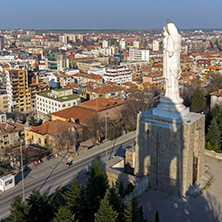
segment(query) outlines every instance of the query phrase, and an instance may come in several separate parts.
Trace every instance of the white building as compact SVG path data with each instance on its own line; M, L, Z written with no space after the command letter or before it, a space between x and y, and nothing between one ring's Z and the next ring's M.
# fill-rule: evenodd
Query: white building
M103 48L108 48L111 44L112 43L108 40L103 40L102 45Z
M133 47L137 49L141 48L140 47L140 42L138 41L134 41L133 43Z
M43 118L47 116L47 114L65 109L72 106L79 104L81 101L79 96L75 94L73 94L72 89L61 88L61 89L50 90L48 91L44 91L37 93L36 99L37 103L37 115L39 118Z
M129 59L127 60L132 61L144 61L149 62L149 50L145 50L139 49L130 48L129 51Z
M157 40L153 40L153 51L155 52L159 51L159 41Z
M127 49L127 41L122 39L119 43L120 49L123 50Z
M15 186L15 176L11 174L9 174L0 178L0 190L4 192L5 191Z
M116 66L118 67L109 68L107 69L105 74L103 76L105 82L108 81L114 82L120 84L127 82L132 82L132 74L127 66Z

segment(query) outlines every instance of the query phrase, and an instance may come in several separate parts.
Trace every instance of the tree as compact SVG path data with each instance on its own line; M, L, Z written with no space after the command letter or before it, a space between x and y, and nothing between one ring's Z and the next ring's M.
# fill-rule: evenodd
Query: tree
M78 220L75 220L75 214L72 213L70 209L66 206L61 206L56 214L54 219L52 220L55 222L78 222Z
M116 186L112 186L109 190L108 194L108 198L111 205L114 211L118 212L118 222L120 222L124 221L124 204L122 203L120 195Z
M118 190L121 197L122 198L126 197L125 196L125 190L122 180L119 185L119 190Z
M126 205L126 207L124 211L124 214L125 222L139 222L143 221L143 220L140 209L138 206L138 202L137 201L133 196L132 194L131 197L128 201Z
M104 137L105 139L105 119L103 118L101 118L97 115L95 115L89 119L88 122L89 128L89 132L91 139L93 139L94 144L98 141L100 144L102 141Z
M22 203L22 197L18 196L17 196L15 197L14 197L11 204L10 211L9 221L12 222L25 222L27 221L26 217L27 213L26 208L27 210L27 207L25 203Z
M53 149L54 152L57 152L62 150L67 149L67 152L71 147L75 147L76 143L77 143L77 139L78 135L76 129L70 127L64 126L59 126L57 130L57 132L55 136L53 136L53 141L52 139L51 145Z
M91 172L90 170L88 181L87 183L85 193L86 191L86 196L89 212L89 217L90 215L92 219L93 218L95 213L98 211L101 199L103 199L107 189L108 189L108 181L107 176L100 163L98 159L95 159L95 160L92 165Z
M216 118L212 118L214 119L212 120L210 126L208 127L208 131L206 137L206 141L209 141L211 146L211 148L215 149L216 142L219 150L220 148L220 137L221 133L218 127L217 123Z
M26 117L23 113L22 118L21 120L23 124L26 122Z
M46 221L50 222L52 218L52 207L48 198L46 195L47 194L41 195L39 192L39 191L34 190L30 195L26 202L29 209L28 212L28 222L39 222L41 221L48 222Z
M205 111L206 107L206 101L203 91L199 86L194 93L192 97L191 106L194 112L201 112Z
M155 215L155 222L160 222L159 218L159 214L158 210L156 210Z
M33 127L35 124L35 120L33 116L30 117L30 122Z
M117 212L113 210L113 208L110 203L108 197L108 191L105 196L101 201L100 206L98 211L95 215L95 220L93 221L98 222L117 222L118 214Z
M79 182L74 178L72 182L72 186L66 191L64 195L64 199L66 200L66 204L69 210L77 215L79 214L79 210L81 198L81 190Z

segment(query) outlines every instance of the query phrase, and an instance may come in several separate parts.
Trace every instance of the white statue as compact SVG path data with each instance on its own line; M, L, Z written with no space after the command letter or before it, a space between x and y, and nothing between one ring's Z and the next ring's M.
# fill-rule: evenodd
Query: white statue
M178 31L175 25L171 22L168 19L163 29L162 36L163 34L163 75L165 79L166 84L165 97L160 98L160 102L157 107L153 109L153 115L160 116L170 118L179 118L189 113L189 109L183 105L183 100L179 94L179 79L181 75L180 59L181 43L181 36Z
M163 37L163 76L165 77L166 85L165 97L166 97L173 101L176 101L180 99L179 92L179 86L178 81L181 75L180 61L181 41L181 36L178 32L177 28L176 27L173 23L168 20L167 21L162 33Z

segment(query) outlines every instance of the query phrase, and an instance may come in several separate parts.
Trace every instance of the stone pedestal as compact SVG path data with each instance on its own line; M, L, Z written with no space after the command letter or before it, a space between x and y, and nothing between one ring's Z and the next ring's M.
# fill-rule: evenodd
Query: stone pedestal
M138 114L137 125L137 137L134 174L141 177L148 175L150 186L159 190L175 195L184 196L191 186L195 183L199 183L204 174L204 154L205 132L205 116L201 114L193 113L183 107L180 113L176 110L172 111L162 110L158 108L152 108L142 113Z

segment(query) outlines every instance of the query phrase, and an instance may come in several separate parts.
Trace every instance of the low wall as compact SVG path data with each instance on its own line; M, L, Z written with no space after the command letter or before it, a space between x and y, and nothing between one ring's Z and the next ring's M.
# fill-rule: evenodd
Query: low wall
M221 154L219 153L214 152L216 151L210 150L205 150L205 155L207 156L221 160L222 160L222 152Z

